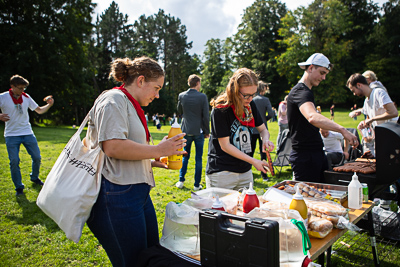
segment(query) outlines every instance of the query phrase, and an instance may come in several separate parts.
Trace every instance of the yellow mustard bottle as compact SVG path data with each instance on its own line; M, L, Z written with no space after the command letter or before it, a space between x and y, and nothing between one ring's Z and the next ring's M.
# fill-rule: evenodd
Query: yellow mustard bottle
M290 204L289 209L296 210L298 211L305 222L306 227L308 223L308 210L305 202L302 195L300 194L300 190L298 187L295 196L294 194Z
M178 170L182 168L182 155L171 155L173 156L168 156L168 167L169 169ZM175 121L172 125L168 135L168 138L171 138L181 133L182 133L180 126L177 122L176 119ZM182 148L177 151L183 151L183 146Z

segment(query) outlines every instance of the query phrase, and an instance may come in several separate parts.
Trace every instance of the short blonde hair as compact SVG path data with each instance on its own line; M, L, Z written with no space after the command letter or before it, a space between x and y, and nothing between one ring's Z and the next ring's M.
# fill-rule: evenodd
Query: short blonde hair
M365 71L362 75L366 78L368 79L369 78L373 83L373 81L377 81L377 77L376 75L373 71L369 70Z

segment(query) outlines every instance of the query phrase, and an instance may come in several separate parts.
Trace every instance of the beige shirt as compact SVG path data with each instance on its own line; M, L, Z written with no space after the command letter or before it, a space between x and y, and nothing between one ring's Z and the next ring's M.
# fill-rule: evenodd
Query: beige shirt
M119 90L113 89L105 92L99 96L96 100L92 110L90 111L89 120L88 133L89 143L92 147L104 141L114 139L128 139L141 144L147 144L145 130L134 107L125 94ZM155 182L152 170L150 159L138 160L122 160L108 157L106 154L102 173L106 179L113 183L121 185L146 183L153 187L155 186Z

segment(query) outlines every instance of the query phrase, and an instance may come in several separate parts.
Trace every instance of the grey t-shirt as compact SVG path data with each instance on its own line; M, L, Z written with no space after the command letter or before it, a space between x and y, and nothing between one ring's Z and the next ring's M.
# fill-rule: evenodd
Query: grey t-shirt
M89 122L88 133L90 145L94 146L99 142L101 147L101 142L113 139L128 139L140 144L147 144L145 130L134 107L125 94L119 90L114 89L105 92L97 98L89 116ZM116 184L123 185L131 184L146 183L153 187L155 186L155 182L152 170L150 159L136 160L122 160L108 157L106 154L102 173L106 179Z

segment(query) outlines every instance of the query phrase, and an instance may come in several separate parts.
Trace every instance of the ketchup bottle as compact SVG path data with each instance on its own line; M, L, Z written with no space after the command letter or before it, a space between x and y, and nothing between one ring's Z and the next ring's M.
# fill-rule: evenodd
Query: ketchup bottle
M215 201L214 201L212 205L212 209L216 210L225 211L225 209L222 202L219 200L219 196L217 194L216 199Z
M255 208L260 206L258 197L253 189L253 184L251 181L250 184L249 188L246 192L243 202L243 210L246 214L253 210Z

